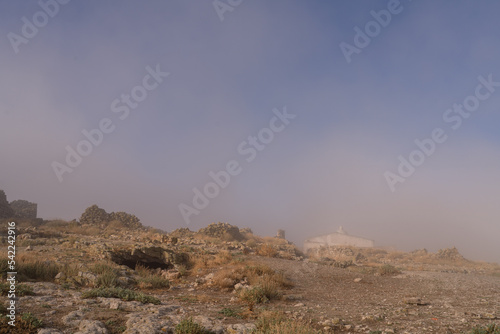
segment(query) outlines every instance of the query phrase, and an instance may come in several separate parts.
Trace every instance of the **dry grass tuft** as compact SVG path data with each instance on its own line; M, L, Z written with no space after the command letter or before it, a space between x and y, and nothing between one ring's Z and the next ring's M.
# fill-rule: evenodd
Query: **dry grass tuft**
M164 289L170 287L170 281L164 277L156 271L148 268L140 264L137 264L135 270L139 277L138 282L138 287L141 289Z
M322 332L315 329L311 326L303 321L291 320L286 318L282 313L266 311L261 314L257 320L256 325L256 333L273 334L318 334Z
M271 244L267 243L264 244L257 248L257 254L261 256L272 257L277 257L278 253L278 252Z

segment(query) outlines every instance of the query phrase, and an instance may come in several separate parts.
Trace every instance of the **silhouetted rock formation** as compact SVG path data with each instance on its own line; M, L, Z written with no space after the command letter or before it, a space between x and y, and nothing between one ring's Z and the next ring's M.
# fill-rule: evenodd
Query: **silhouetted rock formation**
M117 212L107 213L104 209L100 208L96 205L92 205L85 210L80 219L80 223L85 224L94 224L92 225L106 224L112 221L118 221L122 223L124 227L131 228L138 228L143 227L139 219L135 215L124 212Z
M28 219L36 219L37 217L37 204L24 200L15 200L10 203L10 205L14 212L14 214L16 218Z
M5 192L2 190L0 190L0 218L13 218L15 214L8 201Z

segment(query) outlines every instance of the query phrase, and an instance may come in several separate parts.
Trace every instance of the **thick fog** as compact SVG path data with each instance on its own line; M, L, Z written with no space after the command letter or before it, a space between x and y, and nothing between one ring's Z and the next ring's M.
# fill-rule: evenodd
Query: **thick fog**
M287 238L301 246L306 237L334 232L341 224L348 233L373 239L378 246L390 246L409 251L419 248L436 249L456 246L466 258L500 262L500 173L500 80L497 2L481 2L351 1L347 2L238 0L202 1L69 1L43 0L0 3L1 58L0 101L0 185L10 200L23 199L38 203L38 216L44 218L78 219L87 206L96 204L108 211L125 211L137 215L144 224L168 231L185 226L195 230L218 221L251 228L258 235L274 235L277 229L285 229Z

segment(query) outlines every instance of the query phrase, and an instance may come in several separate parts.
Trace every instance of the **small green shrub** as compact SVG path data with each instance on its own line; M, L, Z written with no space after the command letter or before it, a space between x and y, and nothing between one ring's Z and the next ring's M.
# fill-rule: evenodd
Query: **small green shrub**
M55 277L60 271L60 266L50 261L43 261L37 260L32 262L21 262L17 263L17 270L19 277L19 281L30 281L28 280L36 281L40 281L49 282L53 281Z
M20 296L35 295L33 289L29 286L25 284L21 284L17 283L15 288L15 292L16 296ZM0 283L0 294L6 297L9 293L10 288L10 284L8 283Z
M150 303L157 305L161 304L161 301L159 299L152 296L146 295L140 292L135 291L118 287L114 287L110 288L99 288L88 290L82 293L82 298L95 298L99 297L108 298L119 298L125 301L131 301L135 300L143 303L143 304Z
M97 287L102 287L107 288L116 287L118 284L118 277L116 273L114 272L106 272L100 275L99 275L96 283Z
M108 273L117 273L117 270L110 265L105 263L97 263L93 265L92 265L90 269L94 274L100 275Z
M18 276L19 281L53 281L56 275L60 272L60 266L50 261L41 261L39 260L31 261L20 258L16 260L16 269ZM0 258L0 274L2 278L6 278L7 272L12 271L8 267L8 263L9 259L5 258Z
M43 326L43 321L34 316L32 313L28 312L22 314L21 319L27 326L30 329L35 329L39 328Z
M162 276L156 275L149 275L151 276L144 277L139 279L139 287L143 289L157 289L168 288L170 287L170 283L168 279L163 278Z
M230 308L223 308L222 310L217 313L221 314L226 317L242 318L241 311Z
M239 298L242 302L246 303L250 311L252 311L255 304L259 304L268 302L271 299L266 295L266 291L260 286L256 286L249 289L242 289L239 294Z
M178 334L210 334L211 332L207 330L201 325L197 323L191 318L189 318L182 320L175 328L175 333Z

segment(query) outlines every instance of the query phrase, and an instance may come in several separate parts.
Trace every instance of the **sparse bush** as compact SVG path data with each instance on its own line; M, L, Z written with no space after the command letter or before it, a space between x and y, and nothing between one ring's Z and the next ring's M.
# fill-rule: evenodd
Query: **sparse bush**
M175 328L175 333L178 334L207 334L211 333L211 332L207 330L201 325L197 323L191 318L189 318L182 320Z
M215 273L213 280L214 285L222 289L231 289L239 282L244 279L244 271L239 268L228 268L226 269L222 269Z
M82 293L82 299L102 297L105 298L119 298L125 301L131 301L133 300L141 302L144 304L151 303L156 305L161 304L160 300L152 296L146 295L142 293L128 289L117 287L112 288L99 288L88 290Z
M400 274L401 272L400 270L393 266L388 264L385 264L378 268L378 274L382 276L392 276Z
M258 286L260 286L264 295L265 295L268 300L272 300L281 298L282 293L281 293L279 284L276 282L272 276L263 276L259 281Z
M32 314L31 312L27 312L22 314L21 319L27 326L30 329L35 329L39 328L43 326L43 322Z
M116 287L118 284L118 277L116 273L114 272L106 272L98 276L96 284L97 287L106 287L104 288Z
M136 273L141 277L138 279L139 285L138 283L139 288L144 289L155 289L170 288L170 281L154 271L141 264L137 264L135 268Z
M277 272L265 265L251 265L243 266L242 264L238 264L231 267L219 270L215 274L213 280L214 285L224 289L231 289L238 283L246 280L250 284L256 286L269 286L271 285L277 289L282 288L290 288L294 285L286 278L282 272Z
M266 243L262 245L257 249L257 254L261 256L271 257L275 257L278 255L278 251L271 245L267 243Z
M20 317L16 318L15 327L10 326L8 323L10 319L4 316L0 316L0 333L4 333L35 334L39 332L39 328L43 326L43 322L39 319L35 317L32 313L23 313Z
M170 284L169 280L164 278L164 277L157 275L149 275L151 276L144 277L139 279L139 285L138 283L139 288L144 289L156 289L169 288Z
M18 261L16 261L16 268L18 275L19 281L44 281L49 282L53 281L55 277L60 271L60 266L50 261L46 261L34 260L35 261L26 260L18 256Z
M477 327L472 330L469 334L500 334L500 326L499 326L495 324L491 324L485 327Z
M152 270L149 268L139 263L135 266L135 272L141 277L147 277L151 275L152 274Z
M90 267L91 272L98 275L96 283L96 287L103 287L107 288L116 287L118 284L118 273L117 269L112 267L113 266L109 264L100 262L95 264Z
M180 276L183 277L188 275L188 270L187 266L183 265L179 265L177 269L179 273Z
M15 292L16 296L20 296L35 295L33 289L29 286L25 284L16 284L15 288ZM9 293L10 288L10 284L8 282L6 283L0 283L0 295L7 296Z
M252 248L250 249L254 249L256 248L258 244L257 243L254 239L251 239L246 242L247 247Z
M309 325L300 321L290 320L285 318L282 314L275 312L265 312L257 319L256 326L256 331L254 331L255 334L259 333L260 334L318 334L322 331L316 330Z
M204 254L202 253L192 257L191 264L190 262L191 268L195 271L200 271L211 268L229 264L233 262L233 258L230 252L226 251L221 251L215 255L209 254Z
M278 287L276 283L269 280L270 281L262 281L260 284L249 289L241 289L238 296L242 302L246 303L250 311L252 311L255 304L265 303L271 300L280 298L281 294Z
M107 273L116 273L117 271L117 269L110 263L106 263L101 262L93 264L90 268L91 272L92 272L95 274L99 275Z
M223 308L222 310L217 313L221 314L226 317L242 318L241 311L242 310L237 310L230 308Z
M221 251L215 256L215 260L214 263L218 265L229 263L233 260L232 254L228 251Z
M79 270L77 265L75 264L67 264L67 263L62 266L61 271L67 278L77 276Z

